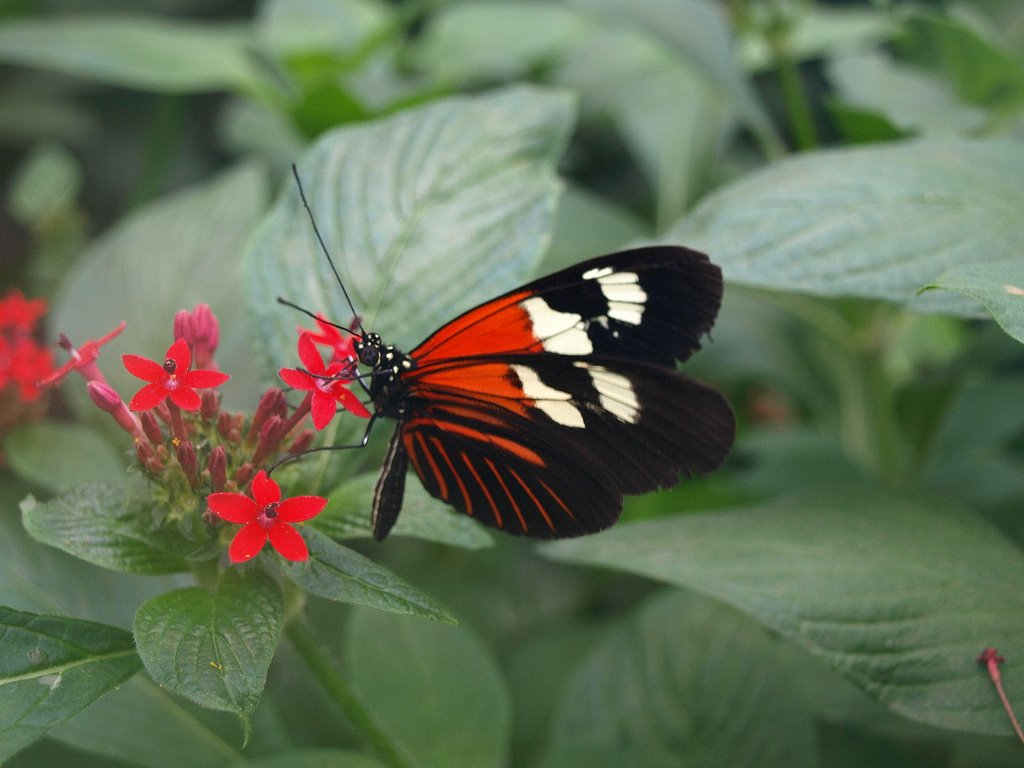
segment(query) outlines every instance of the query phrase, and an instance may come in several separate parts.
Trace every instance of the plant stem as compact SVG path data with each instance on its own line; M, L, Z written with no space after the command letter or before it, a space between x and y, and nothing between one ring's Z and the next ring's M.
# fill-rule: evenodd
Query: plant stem
M303 616L297 615L286 624L286 635L316 679L320 681L329 696L364 739L384 761L395 768L407 768L407 764L389 737L377 725L358 697L338 671L335 662L324 650Z

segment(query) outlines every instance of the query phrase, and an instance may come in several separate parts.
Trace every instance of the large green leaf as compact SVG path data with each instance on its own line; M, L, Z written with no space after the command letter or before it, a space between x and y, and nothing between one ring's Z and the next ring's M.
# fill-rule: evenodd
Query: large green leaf
M813 152L783 161L728 186L711 195L669 232L672 239L708 252L722 267L727 280L754 286L832 296L857 296L909 303L914 307L971 313L977 306L958 297L934 295L916 296L919 289L949 267L982 259L991 260L1016 256L1024 236L1024 217L1018 216L1024 201L1024 155L1019 144L993 141L947 141L925 140L883 146Z
M146 510L149 490L144 483L123 482L117 483L92 483L76 487L63 495L42 503L30 495L21 502L22 520L25 528L33 538L94 564L115 570L143 574L166 574L187 570L184 558L191 546L177 534L151 529Z
M418 481L409 476L401 513L391 535L402 535L435 542L472 549L484 548L493 545L493 537L484 527L466 516L455 513L449 506L430 496ZM371 537L370 518L374 491L377 481L377 473L365 473L346 481L331 491L328 506L311 524L336 539Z
M4 451L11 467L22 477L48 490L59 493L78 485L92 481L115 481L124 478L127 459L117 453L107 440L90 428L69 422L41 421L27 424L12 431L4 441Z
M275 756L242 761L232 766L232 768L387 768L384 764L369 755L349 750L321 748L296 750Z
M203 706L238 714L248 739L252 717L263 691L269 666L280 638L284 612L282 595L275 582L260 571L232 569L225 573L213 589L198 587L177 590L152 598L140 607L135 617L134 634L139 653L148 672L158 684Z
M953 266L934 279L926 288L952 291L968 296L981 302L1004 331L1019 342L1024 343L1024 257L996 261L981 261Z
M269 192L263 171L243 165L201 185L154 202L131 214L90 246L66 278L54 308L50 327L67 333L76 344L101 336L126 319L128 329L102 352L98 363L111 383L126 400L143 384L124 370L118 356L128 352L160 360L173 340L172 325L176 311L203 303L210 305L220 321L220 347L216 356L221 369L233 377L222 387L228 407L253 409L261 387L252 356L241 266L244 244L266 206ZM70 380L61 390L84 412L96 411L80 383Z
M70 618L27 613L0 606L0 635L3 639L3 651L0 655L0 761L5 759L23 747L41 737L48 729L72 716L135 673L141 666L129 633L113 627Z
M283 563L283 570L291 581L306 591L330 600L364 606L394 613L411 615L454 624L455 620L439 603L402 580L392 572L353 550L336 543L329 537L313 528L306 526L303 532L311 553L308 561Z
M883 703L909 718L943 727L993 734L1010 734L1010 725L990 683L975 660L984 647L997 646L1009 659L1002 674L1011 700L1024 700L1024 559L1020 550L982 520L962 510L924 501L851 491L775 502L762 507L729 513L691 515L620 526L600 536L545 545L544 551L554 558L620 569L691 588L733 605L809 649Z
M404 764L410 768L483 768L504 765L511 715L507 691L497 665L476 636L465 626L456 627L360 609L353 616L346 641L349 675L367 709L398 752Z
M474 98L451 98L380 121L334 131L322 138L298 165L303 184L321 232L365 326L385 332L387 341L410 347L432 329L486 297L511 287L531 273L549 241L559 183L553 171L574 119L571 99L567 95L521 87ZM294 362L295 324L303 318L275 304L278 295L344 323L351 314L302 208L295 185L290 182L251 246L249 257L249 298L265 353L275 368Z
M122 16L102 16L62 17L58 15L45 19L6 21L0 28L0 62L42 68L115 85L167 93L197 92L228 89L247 90L257 84L249 50L250 42L243 30L224 26Z
M225 728L225 717L218 721L186 700L170 696L144 675L138 675L79 714L51 731L49 735L77 748L105 757L114 765L126 764L157 768L186 765L190 768L219 768L240 758L241 751L234 728Z
M654 598L634 617L616 628L581 664L566 687L554 723L549 751L540 764L544 768L644 766L648 768L741 766L795 768L814 765L815 722L784 664L778 641L736 611L693 594L672 591Z

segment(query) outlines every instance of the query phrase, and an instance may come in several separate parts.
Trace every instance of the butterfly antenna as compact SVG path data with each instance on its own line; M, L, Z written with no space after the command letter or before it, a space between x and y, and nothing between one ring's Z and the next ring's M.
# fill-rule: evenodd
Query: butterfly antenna
M344 284L341 278L340 274L322 237L317 226L313 213L306 197L296 164L292 163L291 168L299 191L300 197L311 222L314 233L338 283L359 329L361 335L365 335L365 331Z

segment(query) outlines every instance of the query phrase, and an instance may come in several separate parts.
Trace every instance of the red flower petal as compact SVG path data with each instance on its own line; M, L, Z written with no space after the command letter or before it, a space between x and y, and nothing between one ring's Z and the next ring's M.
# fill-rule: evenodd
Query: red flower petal
M312 394L311 413L314 426L318 431L324 429L335 415L337 411L336 402L333 397L324 393L319 390L314 390Z
M314 342L308 333L302 333L299 338L298 345L298 353L300 360L309 372L315 374L323 374L325 370L324 362Z
M279 485L271 478L267 474L264 470L260 470L254 478L252 482L252 488L253 496L257 504L261 507L280 501L281 497L281 491Z
M305 521L317 515L324 509L328 501L325 497L311 496L299 496L286 499L280 503L277 509L278 520L288 523L293 523Z
M183 386L191 388L205 388L218 386L229 380L230 376L221 372L209 370L196 370L192 371L188 371L178 377L180 383Z
M313 391L316 387L316 380L304 371L283 368L279 370L279 376L288 386L305 391Z
M207 495L207 504L209 508L215 515L228 522L238 524L247 523L254 520L259 513L260 508L254 500L243 494L237 493L218 492Z
M369 411L356 394L344 387L338 387L336 393L337 399L344 409L357 416L363 418L367 418L371 415Z
M178 338L168 349L165 358L174 360L176 364L175 373L179 376L189 370L191 363L191 351L187 343L183 338Z
M162 382L166 377L166 373L160 364L156 362L140 356L131 354L123 354L122 361L129 373L145 381L152 382Z
M193 389L187 388L180 388L173 390L168 390L167 394L170 398L172 402L184 410L193 412L199 410L202 402L201 398Z
M130 411L145 411L154 407L164 400L168 393L162 384L156 383L151 383L139 390L133 397L129 404Z
M267 540L268 536L267 530L254 521L243 526L234 537L229 548L229 558L234 564L248 561L261 551Z
M308 560L309 555L307 546L300 533L289 525L284 523L273 526L269 531L269 539L271 544L283 558L293 561L301 561Z

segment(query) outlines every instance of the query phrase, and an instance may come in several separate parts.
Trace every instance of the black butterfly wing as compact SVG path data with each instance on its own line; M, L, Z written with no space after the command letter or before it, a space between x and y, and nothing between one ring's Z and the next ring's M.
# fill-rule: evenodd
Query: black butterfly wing
M720 393L674 372L674 364L694 352L716 316L722 295L721 273L703 254L679 247L661 246L622 252L583 262L480 305L445 325L409 354L416 366L399 376L404 392L404 412L391 443L374 502L374 536L385 537L400 511L406 466L410 463L430 493L490 526L530 537L557 538L597 531L612 524L620 514L623 496L674 485L680 476L709 473L725 459L734 437L734 416Z

